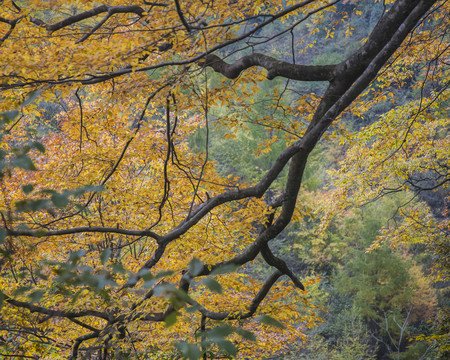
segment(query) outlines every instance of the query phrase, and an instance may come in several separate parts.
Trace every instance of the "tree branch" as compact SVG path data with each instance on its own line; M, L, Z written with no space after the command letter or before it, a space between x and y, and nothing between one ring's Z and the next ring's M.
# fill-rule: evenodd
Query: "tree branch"
M106 5L102 5L95 8L69 17L57 23L53 24L47 24L41 20L36 18L32 18L30 19L34 24L45 27L48 31L53 32L81 21L98 15L106 12L108 13L107 18L114 14L123 13L133 13L141 17L144 16L145 10L137 5L110 6Z
M76 360L78 356L78 353L79 347L81 344L83 342L90 339L98 338L99 336L99 334L95 332L88 334L78 337L75 342L73 348L72 353L72 357L71 355L70 360Z
M178 0L174 0L176 8L177 13L181 21L187 32L190 32L191 30L191 29L185 18L181 9L181 8L180 4Z
M233 79L237 78L242 71L254 66L260 66L264 68L268 71L267 78L271 80L278 76L284 77L289 79L301 81L332 81L334 72L335 65L311 66L297 65L282 61L266 55L257 53L253 53L242 57L231 64L230 65L214 54L207 55L204 60L199 61L200 65L208 66L228 78Z
M0 22L6 23L10 25L10 28L6 33L0 40L0 45L9 37L19 21L23 18L21 17L17 18L13 20L10 20L0 17Z
M88 233L92 232L101 233L114 233L133 236L147 236L152 238L160 242L162 239L162 237L155 233L151 231L147 230L132 230L122 229L114 227L109 227L94 226L90 227L82 227L72 228L57 230L51 230L47 231L43 230L21 230L5 229L8 236L14 236L39 237L57 236L73 234Z
M279 270L283 274L287 275L293 282L296 286L302 290L305 290L304 286L301 282L293 273L289 268L285 262L285 261L275 256L269 248L268 244L264 244L261 249L261 253L264 259L269 265L273 266Z
M79 317L92 316L96 317L101 318L108 321L110 320L110 316L106 313L95 310L85 310L77 312L68 312L60 310L55 310L46 308L39 306L34 305L29 303L17 300L8 297L4 300L13 306L27 309L32 313L36 312L42 314L48 315L52 317L59 317L71 319Z
M272 287L275 283L283 274L277 270L268 278L259 291L252 300L246 312L217 312L211 311L205 308L192 299L190 302L190 304L196 307L200 312L204 316L211 319L216 320L241 320L246 319L252 317L258 308L261 303L267 295Z

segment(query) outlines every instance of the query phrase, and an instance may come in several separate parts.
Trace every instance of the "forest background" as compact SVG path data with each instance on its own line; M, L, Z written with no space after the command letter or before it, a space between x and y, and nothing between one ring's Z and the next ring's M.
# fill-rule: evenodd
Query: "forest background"
M258 186L273 173L283 154L306 136L326 95L329 64L343 64L368 42L384 15L404 1L363 1L247 2L173 2L99 5L92 2L3 1L0 15L2 114L1 184L2 188L0 356L11 358L161 359L165 358L380 359L435 359L449 356L449 235L448 35L448 1L412 1L428 8L371 84L343 111L337 114L321 140L308 151L298 178L299 193L287 199L293 171L282 166L261 193ZM283 64L309 65L296 75L274 72L273 58ZM280 222L287 210L292 212L283 228L265 241L264 236ZM221 66L220 57L237 66L238 71ZM264 53L268 57L239 62L247 56Z

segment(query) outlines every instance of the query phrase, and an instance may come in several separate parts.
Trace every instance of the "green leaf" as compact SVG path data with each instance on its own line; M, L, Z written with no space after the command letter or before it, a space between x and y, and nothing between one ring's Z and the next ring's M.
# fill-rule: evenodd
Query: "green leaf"
M234 264L228 264L226 265L220 266L213 270L213 271L209 274L213 276L216 275L220 275L229 273L233 272L237 270L239 266Z
M0 119L4 120L5 122L9 123L9 122L17 117L19 113L18 110L10 110L12 111L8 111L1 113L0 114Z
M44 189L40 191L41 193L46 194L52 195L58 193L54 190L50 189Z
M48 200L44 199L39 199L37 200L22 200L15 203L15 204L17 211L22 212L31 210L32 211L36 211L45 208L49 207L50 204L49 204Z
M69 200L66 195L56 193L51 196L51 200L53 204L57 207L62 208L68 205L69 204Z
M145 281L149 281L153 279L154 277L153 275L149 269L143 268L145 269L140 269L137 274L137 276Z
M227 340L224 340L217 342L219 349L228 354L234 357L237 353L237 349L233 343L231 341Z
M20 295L25 293L26 292L27 292L33 288L30 286L19 286L18 288L14 290L13 294L16 295Z
M40 95L41 91L42 90L34 90L29 93L28 94L27 98L25 99L21 105L22 105L22 107L29 105L31 103Z
M41 270L43 269L37 269L35 273L37 277L39 277L41 279L46 280L48 279L48 275L44 273L43 274Z
M27 194L31 193L34 189L33 185L31 184L26 184L28 185L24 185L23 184L22 189L25 194Z
M126 271L122 263L120 262L115 261L112 265L112 269L113 273L125 273Z
M194 277L200 274L203 269L203 265L201 261L199 259L195 258L191 260L189 264L189 274L193 277Z
M171 296L170 294L169 300L174 307L177 310L185 307L186 303L188 303L190 299L189 295L184 291L179 289L174 288L170 291Z
M236 328L235 330L237 334L241 336L243 338L250 341L255 342L256 342L256 336L250 331L240 328Z
M278 328L283 329L285 329L285 326L280 322L274 318L270 316L266 315L262 315L258 317L255 319L263 324Z
M193 360L199 360L202 354L200 350L197 345L185 342L179 342L175 344L175 345L181 353L182 357L186 359Z
M28 295L28 296L32 303L33 302L39 302L44 294L45 292L45 291L41 289L39 290L33 291L33 292Z
M37 141L35 141L30 145L42 153L45 153L45 148L43 144Z
M177 316L180 314L176 311L174 311L169 314L169 315L164 318L165 326L167 328L172 326L176 323L177 319Z
M199 311L200 307L200 305L198 304L193 304L195 305L187 306L183 309L188 313L191 314Z
M15 167L21 168L27 170L36 170L36 168L34 164L30 158L26 155L24 154L20 154L22 155L18 155L16 159L12 162L12 165Z
M69 262L73 265L77 264L81 259L85 254L86 256L86 251L82 249L83 250L74 251L76 252L71 252L69 256Z
M168 298L168 294L172 294L175 290L176 289L174 285L168 283L164 283L157 286L153 289L154 293L154 295L158 297L160 296Z
M165 271L162 271L158 273L155 275L155 279L159 279L170 276L173 274L173 271L169 270Z
M203 282L211 291L221 294L222 292L222 287L215 279L211 278L207 277L209 278L204 279Z
M103 250L100 255L100 260L102 264L104 264L110 259L112 252L110 248L107 248Z
M224 340L227 336L231 335L234 331L233 327L232 327L228 325L223 325L214 328L210 330L205 333L205 336L213 342L218 343L216 342Z
M91 186L86 186L73 190L72 193L74 197L79 197L85 194L85 193L94 192L100 192L102 191L104 187L100 185L96 186L90 185Z

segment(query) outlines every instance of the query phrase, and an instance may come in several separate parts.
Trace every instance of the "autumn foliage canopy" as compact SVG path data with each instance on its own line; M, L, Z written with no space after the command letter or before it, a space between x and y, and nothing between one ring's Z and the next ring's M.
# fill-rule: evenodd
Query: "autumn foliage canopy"
M226 354L243 358L261 358L283 352L287 343L305 338L305 330L322 322L310 291L320 279L313 274L297 274L270 249L271 242L292 222L308 216L323 216L322 228L341 210L411 185L411 176L425 168L446 171L437 183L443 187L448 180L448 136L436 136L449 127L445 114L446 86L445 60L447 2L435 0L385 0L379 18L364 38L353 38L353 21L365 15L356 1L261 1L199 0L123 1L9 1L0 1L0 75L1 123L0 182L1 188L0 331L1 353L40 359L178 358L217 358ZM302 179L309 155L319 141L335 141L339 137L343 147L352 149L341 168L333 176L336 180L326 208L315 209L301 201ZM236 135L249 130L249 124L261 126L267 135L255 151L255 157L272 153L270 167L245 180L231 172L219 171L210 150L213 133L219 133L232 149ZM350 136L345 127L345 119L352 116L363 118L369 108L388 102L393 109L381 121ZM350 45L338 55L314 64L307 63L308 54L322 52L321 41L332 43L341 35ZM299 91L292 91L283 86L273 89L265 101L254 102L264 83L281 80ZM417 98L399 103L394 89L407 83L416 88ZM407 242L405 231L400 230L391 238L380 238L375 247L384 241ZM422 244L431 236L414 231ZM410 218L423 216L409 209ZM277 40L288 48L277 49Z

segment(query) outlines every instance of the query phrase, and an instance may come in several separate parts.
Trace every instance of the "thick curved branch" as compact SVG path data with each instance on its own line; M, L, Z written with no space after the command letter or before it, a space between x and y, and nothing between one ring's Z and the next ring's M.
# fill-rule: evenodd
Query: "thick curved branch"
M242 71L254 66L259 66L264 68L268 71L267 78L270 80L278 76L284 77L289 79L301 81L332 81L334 74L335 65L312 66L298 65L285 62L263 54L255 53L241 57L230 65L214 54L207 55L204 60L198 62L202 65L211 67L215 71L220 73L226 77L232 79L237 78Z
M98 338L99 336L99 334L95 332L88 334L78 337L75 342L72 351L72 355L70 358L70 360L76 360L78 356L78 351L81 344L83 342L90 339Z
M273 266L279 270L283 274L287 275L292 280L295 285L302 290L305 290L304 286L298 278L294 274L289 268L285 262L285 261L275 256L272 252L267 244L264 244L261 249L261 253L264 259L269 265Z
M114 14L123 13L133 13L141 17L144 16L145 10L141 7L137 5L110 6L107 5L102 5L93 9L71 16L57 23L53 24L47 24L41 20L36 18L31 18L31 20L34 24L45 27L48 31L53 32L81 21L98 15L102 13L108 13L108 17Z

